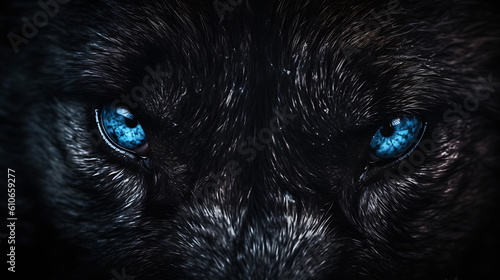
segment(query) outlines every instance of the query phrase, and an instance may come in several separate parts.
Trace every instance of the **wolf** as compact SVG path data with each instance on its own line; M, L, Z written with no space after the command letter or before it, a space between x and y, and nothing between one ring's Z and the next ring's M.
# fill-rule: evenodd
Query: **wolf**
M15 231L1 230L16 243L2 239L2 252L10 277L28 274L44 279L474 279L484 279L496 273L499 262L499 178L500 104L499 85L500 15L493 4L479 1L412 1L394 0L326 1L270 1L42 0L33 3L14 1L3 4L0 81L1 159L3 168L15 171L15 183L0 195L15 207Z

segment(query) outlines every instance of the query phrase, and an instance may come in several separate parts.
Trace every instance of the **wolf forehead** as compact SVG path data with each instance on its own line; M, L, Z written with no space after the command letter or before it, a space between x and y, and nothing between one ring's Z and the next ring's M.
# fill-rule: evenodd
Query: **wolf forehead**
M103 30L87 46L90 51L85 57L84 77L99 84L97 94L112 95L122 102L148 112L143 115L154 115L166 113L184 105L230 109L244 113L244 102L268 103L267 110L274 110L278 103L297 107L299 103L304 112L315 114L323 112L346 124L361 123L383 117L381 112L388 114L414 110L440 100L433 96L419 97L435 84L437 75L422 57L430 50L424 45L422 52L417 52L406 27L397 25L404 17L402 8L380 6L380 12L388 18L379 19L370 14L374 7L354 8L348 14L333 3L322 2L299 8L284 3L274 12L254 11L243 4L221 19L213 10L200 11L186 6L179 7L164 3L154 10L145 8L120 10L111 17L109 26L119 26L121 31ZM316 18L298 15L300 9L329 11ZM125 20L140 13L147 21ZM412 79L404 79L411 74ZM353 112L346 116L345 111Z

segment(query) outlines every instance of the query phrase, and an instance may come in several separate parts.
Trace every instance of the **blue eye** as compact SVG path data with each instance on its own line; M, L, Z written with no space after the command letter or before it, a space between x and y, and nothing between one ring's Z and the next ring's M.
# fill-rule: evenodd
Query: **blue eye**
M411 149L419 138L423 125L419 118L414 116L394 119L389 123L380 127L373 137L370 143L370 149L375 156L380 159L392 159L405 153Z
M124 107L114 107L107 105L100 110L101 127L104 132L111 141L118 146L130 150L136 150L142 147L147 143L147 139L144 130L130 110Z

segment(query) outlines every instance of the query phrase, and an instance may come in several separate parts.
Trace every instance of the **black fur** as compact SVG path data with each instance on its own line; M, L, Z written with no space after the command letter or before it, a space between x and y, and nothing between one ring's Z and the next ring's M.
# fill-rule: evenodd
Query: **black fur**
M474 1L263 1L219 1L225 5L214 7L214 1L73 1L59 5L59 12L15 54L6 34L21 34L22 16L30 17L41 8L36 4L11 3L4 7L1 81L2 166L16 169L17 228L16 275L34 272L41 279L112 279L123 273L141 279L455 279L485 279L495 274L499 261L498 231L499 129L499 41L499 12L491 5ZM119 153L101 140L94 117L94 110L117 100L132 106L147 134L149 145L148 162ZM383 164L370 164L366 157L368 144L375 131L386 121L406 114L417 114L428 123L421 144L403 159ZM141 99L126 100L135 86L141 85L146 77L153 85Z

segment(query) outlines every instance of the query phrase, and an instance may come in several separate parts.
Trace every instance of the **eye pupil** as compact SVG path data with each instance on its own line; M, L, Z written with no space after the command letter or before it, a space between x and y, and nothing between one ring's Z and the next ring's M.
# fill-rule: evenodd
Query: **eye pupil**
M138 120L137 122L136 118L131 119L127 118L125 118L125 122L126 126L130 128L135 128L138 124Z
M388 124L386 125L385 125L381 128L380 133L385 137L390 137L394 132L394 126L392 124Z

